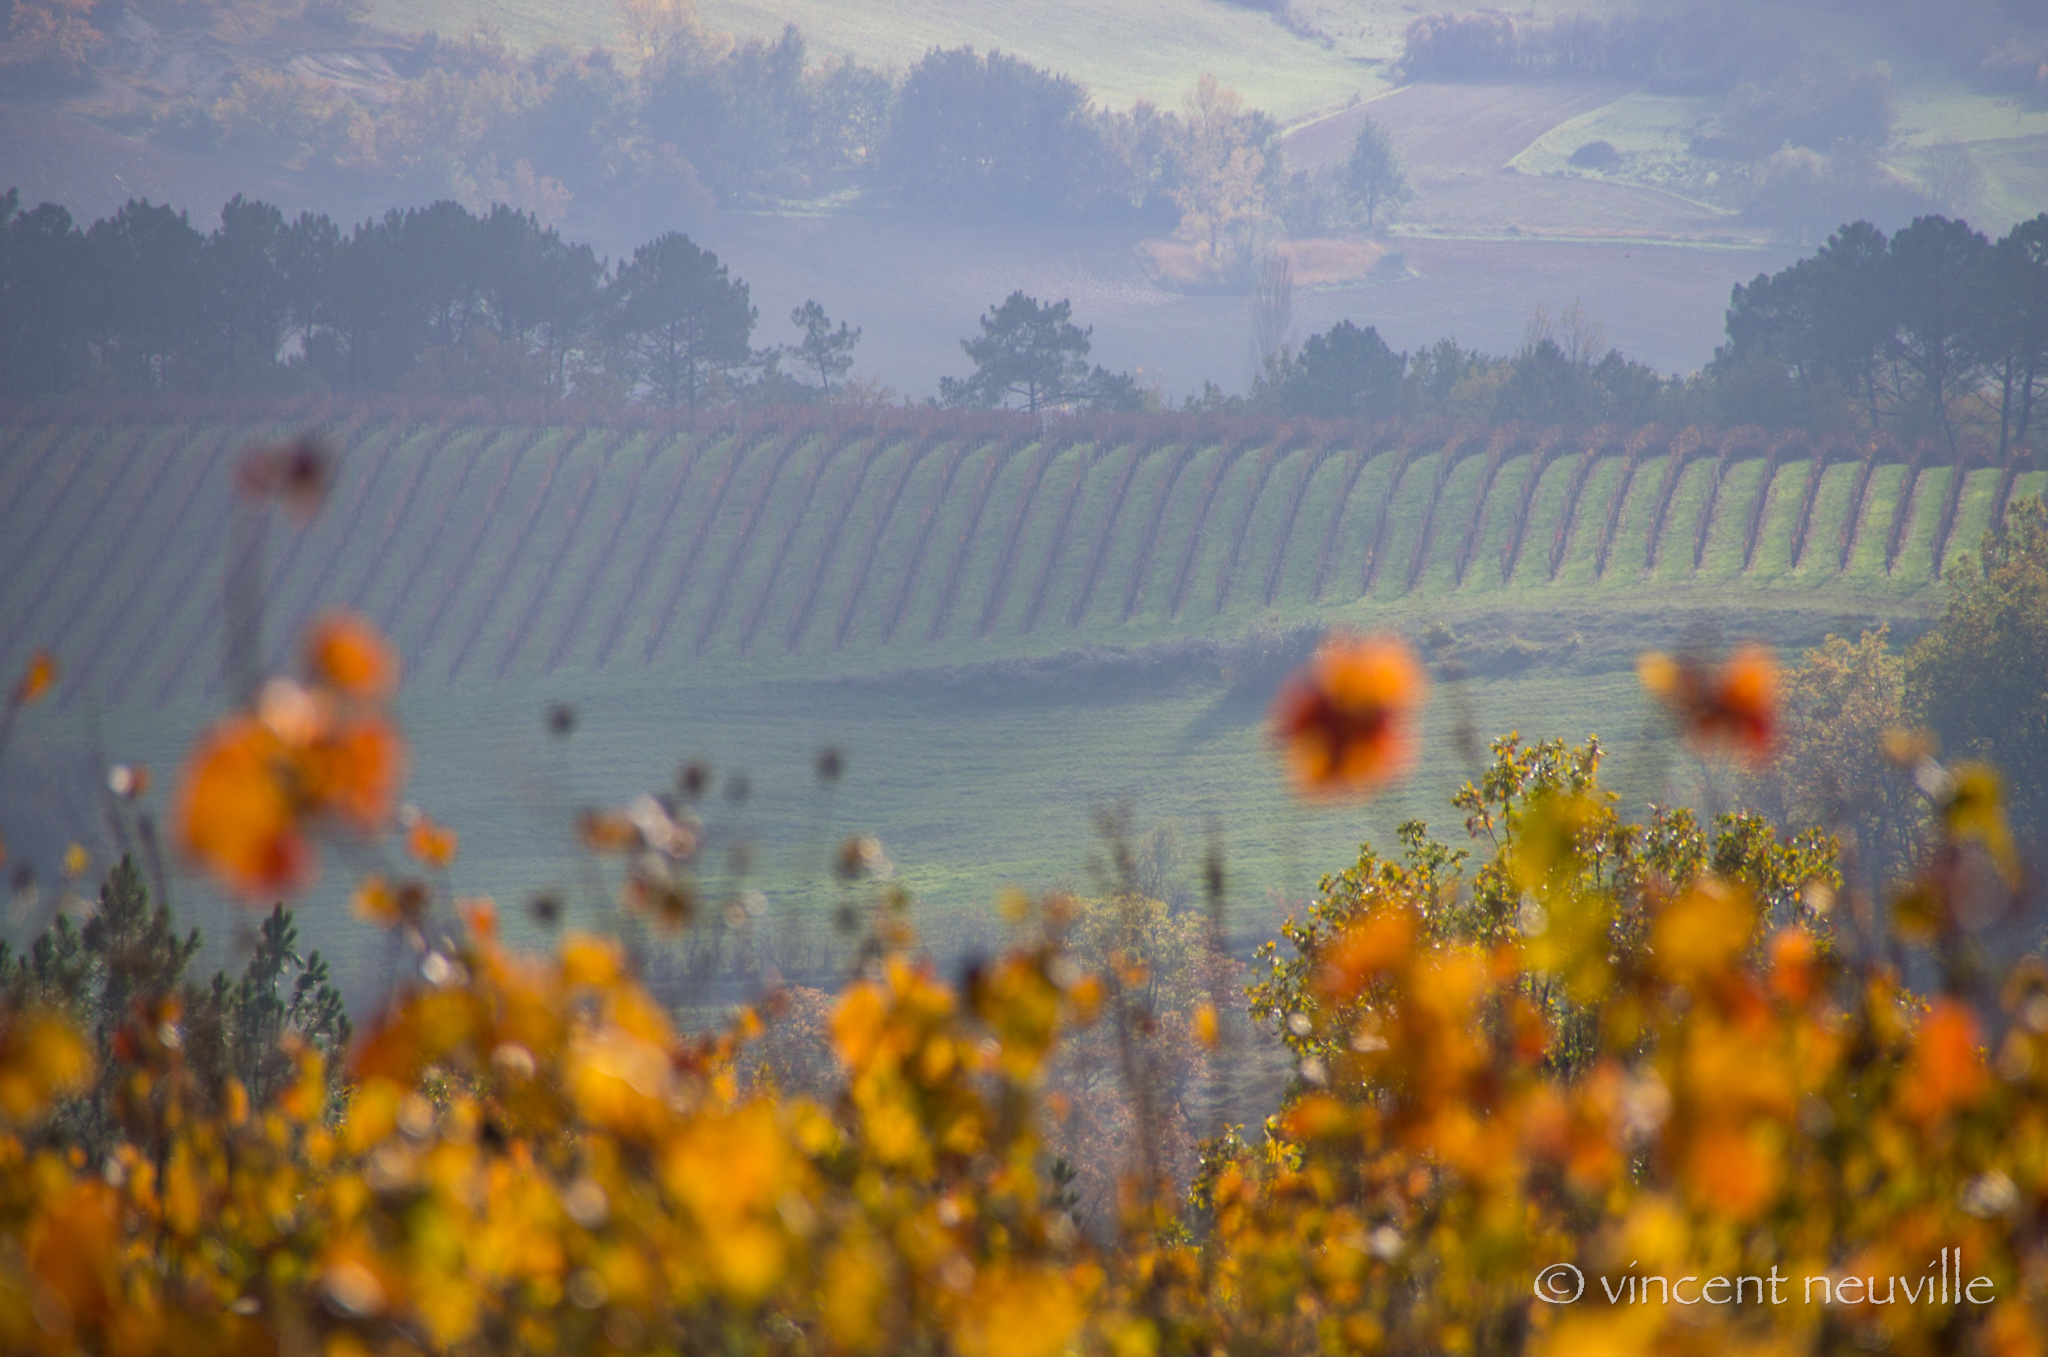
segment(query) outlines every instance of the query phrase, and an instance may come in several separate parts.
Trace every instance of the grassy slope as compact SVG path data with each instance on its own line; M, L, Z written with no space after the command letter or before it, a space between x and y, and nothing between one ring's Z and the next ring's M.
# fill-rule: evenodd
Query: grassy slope
M1122 107L1143 98L1172 107L1205 71L1238 89L1251 104L1286 119L1381 86L1369 67L1290 32L1257 10L1210 0L1126 0L1111 6L1056 0L708 0L699 10L708 27L741 35L772 37L788 22L800 27L817 55L841 55L901 71L933 47L999 48L1084 82L1105 105ZM613 45L623 38L612 5L569 5L556 0L377 0L373 21L390 30L459 33L481 19L495 24L514 45L529 49L551 41L576 46Z
M1251 446L1119 436L1060 448L1024 505L1043 448L1034 440L798 437L454 429L426 423L359 430L332 501L310 532L273 532L270 655L284 665L298 623L320 606L364 608L398 639L409 669L402 711L417 748L415 795L466 834L461 882L516 901L529 887L578 888L566 841L572 808L665 784L686 754L751 771L759 795L737 811L760 837L756 873L778 908L806 913L834 897L817 870L825 846L851 827L877 830L931 910L957 917L1003 882L1085 881L1092 808L1128 799L1144 824L1173 818L1189 840L1220 821L1246 908L1307 889L1365 833L1382 840L1406 814L1441 815L1441 795L1467 768L1450 729L1607 736L1646 795L1662 774L1628 667L1635 649L1702 633L1761 634L1794 646L1887 617L1912 620L1935 598L1929 553L1948 470L1925 468L1897 570L1881 563L1903 467L1877 468L1848 573L1837 568L1850 465L1826 473L1800 568L1790 569L1790 536L1807 479L1804 458L1777 467L1753 567L1741 570L1743 539L1764 463L1733 463L1718 496L1703 570L1692 570L1693 543L1711 459L1688 466L1674 495L1655 575L1643 569L1663 457L1645 456L1622 499L1605 576L1595 566L1622 464L1603 457L1585 480L1557 579L1549 558L1579 454L1570 445L1544 469L1515 573L1503 584L1500 557L1531 466L1526 452L1506 460L1490 487L1475 561L1462 588L1452 578L1485 466L1485 439L1450 467L1422 556L1417 543L1444 454L1425 445L1395 487L1374 587L1362 596L1367 553L1399 449L1297 440ZM5 667L38 642L60 649L70 699L30 720L0 782L0 817L23 846L92 836L91 750L168 766L220 698L217 664L230 428L34 432L0 467L0 613L13 623ZM1262 742L1263 698L1287 656L1256 662L1246 652L1114 661L1115 649L1315 622L1420 630L1437 620L1466 633L1476 674L1437 702L1428 752L1411 787L1360 813L1304 812L1283 793ZM1972 551L1988 520L1995 476L1971 473L1947 550ZM822 743L845 745L854 770L827 814L807 770ZM585 723L566 746L547 741L538 716L554 700L573 702ZM1537 647L1530 668L1488 667L1487 654L1516 635ZM1086 669L1032 660L1082 650L1109 657ZM1332 522L1337 527L1320 600L1310 596ZM996 566L1013 531L1017 544L1000 590ZM1184 564L1188 578L1178 620L1170 609Z

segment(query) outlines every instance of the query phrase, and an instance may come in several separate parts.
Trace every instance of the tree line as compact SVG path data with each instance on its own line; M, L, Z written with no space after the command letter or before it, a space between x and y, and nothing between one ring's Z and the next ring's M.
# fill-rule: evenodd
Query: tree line
M1789 412L1803 407L1809 418L1855 418L1907 438L1938 437L1953 451L1965 422L1994 430L1998 458L2026 445L2036 405L2048 385L2048 212L2015 226L1994 244L1964 221L1922 216L1890 238L1866 221L1843 226L1811 257L1734 289L1727 321L1728 344L1717 354L1714 367L1760 406Z
M860 331L833 322L814 301L792 314L797 341L756 350L751 340L759 317L747 284L683 234L667 233L613 264L526 214L500 204L480 217L447 200L341 228L327 215L288 217L275 206L237 196L224 207L220 226L202 235L182 212L138 200L82 230L54 203L23 212L13 190L0 197L0 394L17 398L83 391L334 392L643 400L694 409L718 389L763 388L763 399L794 401L821 397L846 375Z
M1345 320L1299 345L1271 344L1246 397L1230 397L1211 383L1191 407L1250 413L1574 425L1594 424L1759 425L1888 436L1905 444L1933 438L1954 457L1972 437L1999 463L2029 447L2035 413L2048 391L2048 212L2016 225L1995 243L1960 219L1923 216L1890 237L1868 222L1847 223L1806 260L1732 288L1725 343L1701 372L1667 377L1605 345L1600 325L1575 305L1557 316L1541 309L1532 317L1522 346L1511 356L1488 355L1447 338L1409 353L1397 352L1371 327ZM1285 330L1289 288L1284 268L1254 298L1254 328L1275 336Z
M83 229L54 203L24 211L13 190L0 197L0 396L19 399L80 392L373 393L626 401L692 409L740 397L752 405L880 395L847 379L861 332L810 301L790 314L790 341L755 347L759 317L747 283L686 236L670 232L614 262L503 203L480 215L447 200L342 227L328 217L235 197L209 234L169 207L136 201ZM1184 410L1542 425L1753 424L1942 441L1953 456L1973 434L2001 461L2030 445L2035 411L2048 387L2048 212L1991 241L1961 220L1924 216L1890 238L1866 221L1843 226L1811 257L1733 288L1724 344L1700 373L1668 377L1608 346L1599 324L1575 304L1558 314L1538 309L1513 355L1488 354L1447 337L1408 353L1394 350L1373 327L1346 320L1296 346L1287 341L1292 285L1283 259L1271 255L1252 307L1263 353L1248 394L1230 397L1212 382ZM1159 403L1128 375L1088 365L1089 331L1073 321L1071 301L1043 302L1019 292L991 306L963 347L975 371L940 381L940 401L965 407L1136 409ZM1377 155L1370 127L1358 144Z

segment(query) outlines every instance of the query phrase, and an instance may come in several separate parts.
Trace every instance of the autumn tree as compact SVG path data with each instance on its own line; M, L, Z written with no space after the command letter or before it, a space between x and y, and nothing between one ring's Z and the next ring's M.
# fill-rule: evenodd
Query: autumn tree
M1178 183L1171 196L1181 215L1177 235L1195 245L1203 267L1216 276L1231 276L1248 270L1258 256L1258 241L1272 221L1269 187L1281 168L1273 123L1261 113L1246 110L1241 96L1205 73L1183 102Z
M35 63L62 75L75 76L84 72L87 57L105 42L105 36L92 22L92 0L13 0L7 31L15 46Z
M1849 863L1881 883L1909 862L1925 800L1887 754L1887 739L1911 724L1906 710L1905 659L1889 646L1889 625L1863 633L1855 643L1832 634L1783 677L1779 755L1750 784L1762 807L1782 823L1831 825L1842 837Z
M1908 700L1940 740L1944 755L1982 759L1999 767L2006 776L2015 826L2032 833L2037 844L2048 845L2048 664L2048 513L2038 499L2013 504L2000 532L1986 535L1979 561L1950 572L1947 604L1937 626L1911 648L1905 660Z

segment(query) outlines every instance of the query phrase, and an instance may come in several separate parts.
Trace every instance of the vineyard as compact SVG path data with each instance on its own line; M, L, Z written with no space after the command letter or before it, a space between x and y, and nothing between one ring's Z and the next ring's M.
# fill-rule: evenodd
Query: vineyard
M503 427L431 418L358 419L328 428L343 457L333 500L308 533L280 536L268 560L274 659L318 608L352 606L397 638L415 684L447 685L617 667L792 661L811 674L1155 640L1187 629L1213 635L1257 619L1368 618L1377 606L1458 597L1548 608L1624 595L1755 586L1908 605L2020 495L2039 492L2048 474L2024 466L1952 465L1931 451L1742 431L1445 430L1211 423L1176 418L1037 426L1018 421L898 416L856 423L792 418L718 429ZM232 452L283 427L225 420L178 425L50 420L8 430L0 487L0 661L15 663L34 644L66 656L70 694L117 707L204 696L216 683Z
M1718 431L1439 430L1153 418L1070 423L904 411L861 421L792 416L696 430L647 422L566 427L429 412L20 420L0 430L0 668L46 646L63 667L53 706L16 740L0 791L16 859L95 839L94 766L113 756L166 766L223 702L224 577L238 538L230 469L241 447L313 423L342 451L333 494L307 531L277 522L264 543L267 664L286 670L306 621L324 607L354 607L398 643L406 669L401 710L418 755L413 795L464 833L464 882L507 898L575 883L568 808L667 783L688 754L752 774L756 880L778 901L817 901L824 841L854 826L881 834L919 899L947 917L985 904L993 882L1066 880L1091 852L1093 808L1131 804L1143 825L1177 821L1186 843L1227 817L1233 877L1249 902L1301 896L1318 871L1410 816L1443 816L1429 789L1465 778L1457 728L1607 739L1624 795L1651 798L1663 773L1631 666L1637 650L1706 631L1799 647L1888 618L1913 625L1938 601L1936 564L1971 549L2008 501L2048 487L2048 472L1972 462L1959 470L1931 451ZM1261 730L1267 695L1315 627L1343 623L1424 633L1443 622L1464 638L1467 681L1430 708L1423 766L1363 818L1302 814L1273 773ZM809 778L810 758L826 742L852 755L836 812ZM550 745L539 714L557 700L581 714L572 745Z

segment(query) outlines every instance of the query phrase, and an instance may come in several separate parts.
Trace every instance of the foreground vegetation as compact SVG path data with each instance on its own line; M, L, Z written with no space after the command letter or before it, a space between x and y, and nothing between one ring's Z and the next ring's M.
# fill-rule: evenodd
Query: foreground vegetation
M0 1334L18 1352L958 1351L969 1354L1666 1350L1673 1344L1818 1352L2036 1349L2047 1317L2039 1291L2048 986L1997 773L1896 733L1884 744L1919 793L1889 900L1844 875L1828 832L1662 807L1632 822L1600 784L1600 748L1503 738L1454 800L1466 837L1447 843L1410 824L1393 856L1365 849L1264 954L1241 1017L1221 955L1229 864L1211 856L1206 902L1178 914L1144 897L1136 857L1119 846L1100 900L1011 900L1014 944L947 983L919 958L874 844L850 838L837 857L857 950L838 996L789 989L764 970L759 1001L706 1028L700 976L661 965L677 939L747 950L749 907L705 893L714 819L702 778L581 816L578 830L615 908L608 936L568 932L538 955L510 950L492 904L452 893L459 835L423 811L398 818L406 745L391 715L398 657L362 618L329 613L309 630L295 674L266 672L253 630L232 630L231 697L160 803L133 767L110 772L108 816L138 860L115 871L90 918L1 963ZM321 855L356 864L355 910L391 938L389 990L354 1037L279 911L242 976L188 987L190 949L161 910L166 846L251 904L297 887ZM1405 641L1333 637L1275 703L1275 737L1304 795L1369 795L1414 757L1424 671ZM1643 680L1702 754L1769 770L1786 709L1767 653L1644 657ZM2026 505L1920 670L2038 635L2048 520ZM326 479L315 449L286 446L241 461L247 521L315 511ZM1229 1114L1251 1023L1286 1045L1292 1076L1271 1118ZM8 699L7 731L64 682L57 661L39 656ZM2035 633L1977 605L2021 595Z

